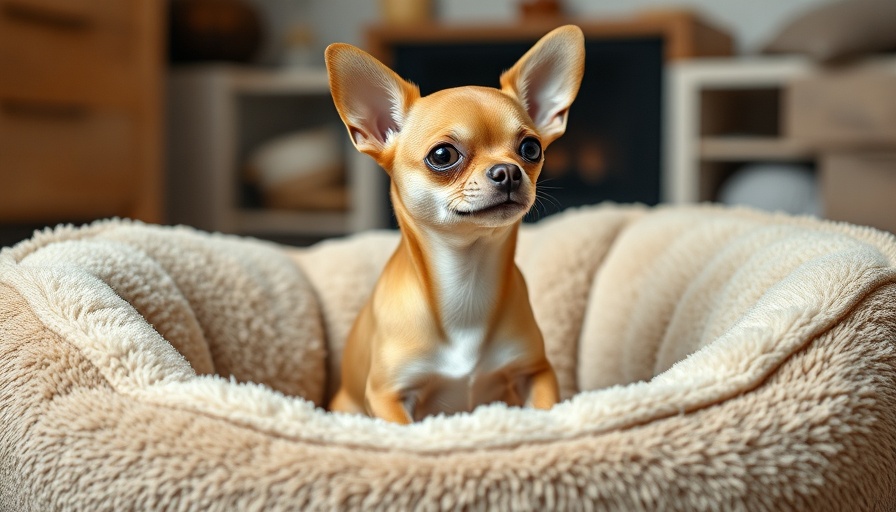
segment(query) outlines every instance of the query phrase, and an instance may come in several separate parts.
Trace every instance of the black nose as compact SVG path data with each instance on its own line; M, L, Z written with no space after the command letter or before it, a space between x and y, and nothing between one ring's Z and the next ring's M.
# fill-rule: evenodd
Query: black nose
M486 176L499 188L509 193L518 189L522 180L522 171L518 166L511 164L498 164L493 166L486 171Z

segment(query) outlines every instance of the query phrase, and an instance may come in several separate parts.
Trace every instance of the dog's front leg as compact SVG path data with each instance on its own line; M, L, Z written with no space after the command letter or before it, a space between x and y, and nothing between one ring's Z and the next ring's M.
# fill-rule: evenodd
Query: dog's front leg
M368 385L366 395L366 400L368 409L371 415L392 422L400 424L411 424L413 420L405 407L405 404L400 393L387 390L378 390Z
M533 374L529 381L529 388L527 396L526 405L532 407L540 409L549 409L559 402L559 388L556 376L551 367L547 367Z

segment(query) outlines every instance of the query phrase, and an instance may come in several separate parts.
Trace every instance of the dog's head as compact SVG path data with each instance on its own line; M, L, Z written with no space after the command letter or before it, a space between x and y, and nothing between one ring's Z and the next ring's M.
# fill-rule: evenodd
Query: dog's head
M326 49L326 60L334 102L356 148L372 156L392 177L394 206L400 219L435 226L499 227L520 221L535 202L535 183L542 168L545 148L565 131L568 110L578 91L584 70L584 43L581 29L571 25L556 29L542 38L510 69L500 76L501 89L472 86L446 89L421 98L417 87L407 82L365 52L347 44L333 44Z

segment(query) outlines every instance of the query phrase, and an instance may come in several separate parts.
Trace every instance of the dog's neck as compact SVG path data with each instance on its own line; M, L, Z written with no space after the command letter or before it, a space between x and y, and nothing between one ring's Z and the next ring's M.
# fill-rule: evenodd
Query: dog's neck
M400 215L402 241L398 250L403 251L411 261L416 277L424 288L432 304L437 308L436 315L445 335L449 339L472 330L486 330L497 311L499 302L511 283L515 266L514 259L519 222L507 226L457 233L447 230L418 225Z

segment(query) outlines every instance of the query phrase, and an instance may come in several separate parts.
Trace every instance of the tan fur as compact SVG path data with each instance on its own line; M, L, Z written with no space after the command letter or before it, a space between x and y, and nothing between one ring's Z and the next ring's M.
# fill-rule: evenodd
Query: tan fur
M539 141L542 150L565 131L567 111L578 90L584 63L583 37L578 27L566 26L549 33L501 77L502 88L460 87L421 97L417 88L359 49L343 44L331 45L325 52L334 102L357 149L373 157L391 176L391 198L402 232L401 241L352 329L342 358L342 383L330 405L331 410L365 414L404 424L433 414L466 411L494 401L550 409L559 399L557 379L545 353L542 335L534 319L524 279L514 261L517 233L522 218L535 202L535 185L544 159L524 159L521 146L526 139ZM425 162L432 149L449 143L461 158L449 171L437 171ZM487 173L495 166L504 164L520 170L513 187L502 188Z

